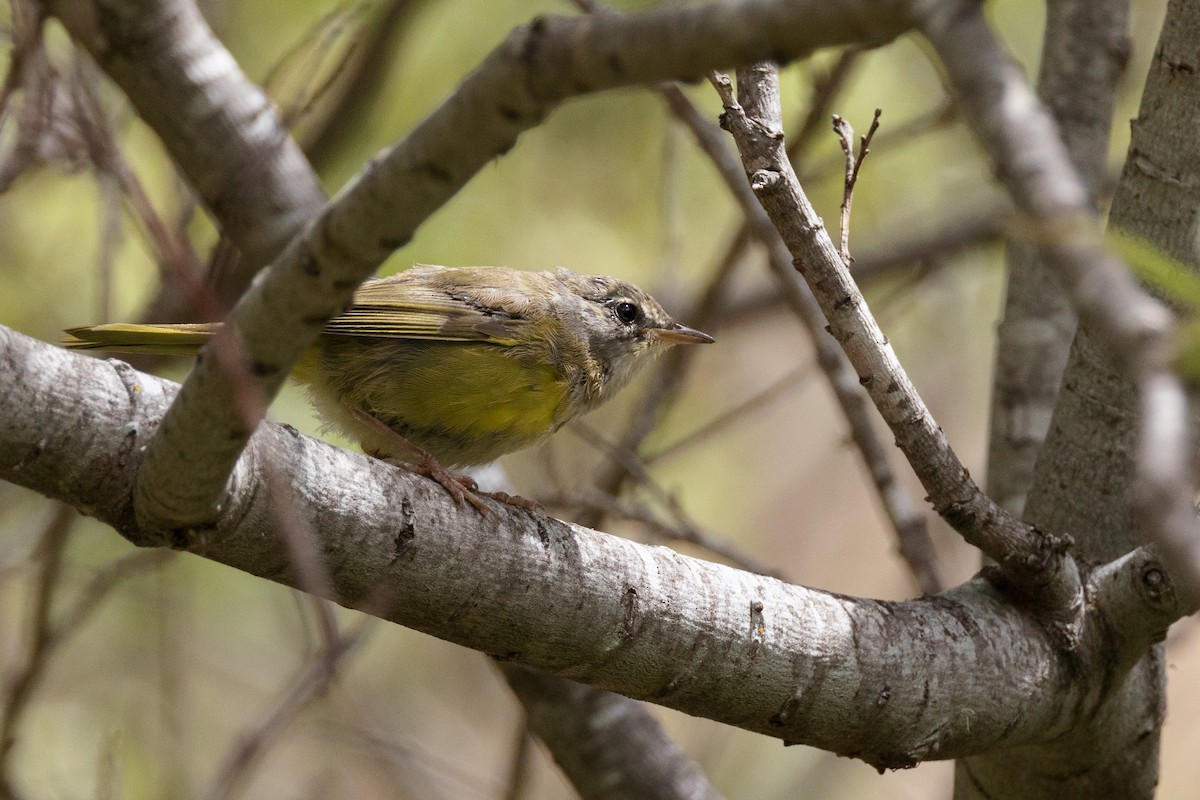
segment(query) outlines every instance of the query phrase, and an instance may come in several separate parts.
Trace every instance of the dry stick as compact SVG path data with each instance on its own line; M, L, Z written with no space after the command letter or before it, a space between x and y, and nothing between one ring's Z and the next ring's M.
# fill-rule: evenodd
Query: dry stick
M839 252L844 262L850 264L852 260L849 251L849 225L854 184L856 179L855 171L854 132L849 122L835 113L832 118L833 128L838 137L845 159L845 174L843 182L843 198L840 208L840 233Z
M861 388L849 365L825 332L825 320L813 295L795 274L786 246L746 183L744 172L726 148L723 135L716 127L707 122L681 92L676 88L663 90L673 111L689 126L702 150L707 154L733 194L749 223L752 232L768 249L769 265L786 301L805 327L816 351L818 364L826 376L847 422L852 440L858 449L898 539L900 552L922 591L930 593L938 591L943 585L936 567L936 558L924 519L898 484L887 458L887 451L874 432ZM726 80L725 87L718 85L718 91L731 100Z
M758 393L728 409L664 446L642 457L643 464L651 466L661 461L670 459L705 441L749 415L768 406L786 394L804 386L813 375L813 364L807 363L793 370Z
M257 727L245 734L226 756L217 774L203 796L208 800L228 800L236 795L251 770L277 741L295 718L325 693L336 676L338 663L366 639L366 633L371 629L370 618L365 618L347 634L338 634L321 653L315 655L290 689L281 696L276 706Z
M958 115L952 100L946 99L941 105L914 117L881 133L877 142L881 147L885 146L889 152L902 145L916 140L925 135L947 127L958 119ZM829 178L838 173L844 173L845 156L830 154L813 164L810 169L803 169L797 165L793 165L802 185L809 184ZM821 122L828 118L826 113Z
M753 190L774 223L830 323L830 331L840 343L927 492L936 510L967 540L998 561L1015 588L1044 600L1055 626L1068 645L1076 640L1082 609L1082 592L1074 562L1064 555L1069 539L1044 533L1015 519L982 493L956 455L904 371L782 152L777 74L773 67L762 65L738 71L738 99L724 86L724 125L733 134Z
M1023 73L996 39L977 5L965 2L926 6L921 29L943 63L962 109L998 167L997 172L1018 205L1041 226L1040 250L1071 296L1083 324L1106 344L1119 367L1137 388L1140 424L1133 506L1166 556L1165 564L1195 599L1200 596L1200 538L1194 506L1195 476L1190 455L1186 392L1171 368L1171 314L1139 285L1124 264L1105 247L1086 187L1072 163L1052 121L1025 80Z
M45 675L50 656L101 607L102 600L125 578L164 563L175 555L168 551L146 551L124 558L99 571L79 594L57 625L52 624L50 618L51 601L58 585L63 550L70 526L78 516L72 507L61 505L43 535L39 549L42 565L37 584L33 610L31 614L32 632L29 652L19 673L11 679L0 714L0 798L17 798L8 773L9 762L16 739L16 730L26 711L39 682Z
M37 685L45 675L53 637L50 615L51 600L58 586L63 554L72 523L78 516L72 507L59 503L52 518L39 538L37 556L40 563L29 620L30 630L28 649L24 663L18 673L9 680L3 707L0 711L0 798L17 798L9 772L11 756L17 741L16 730L28 706Z
M854 132L849 122L839 115L833 115L833 129L838 136L841 147L845 156L845 173L840 221L840 246L839 251L844 261L849 265L854 261L849 252L849 230L853 193L863 161L870 151L869 145L879 127L879 121L882 111L877 107L869 132L863 138L856 157L854 145Z
M533 741L533 736L523 715L518 723L513 741L510 769L503 796L504 800L523 800L527 795L529 788L532 763L532 755L537 751L532 747Z
M778 577L778 573L771 570L722 539L704 531L681 507L676 497L657 482L636 454L608 441L592 428L578 421L571 430L595 448L604 452L614 461L621 464L637 485L645 489L659 502L663 504L676 520L676 526L665 525L647 511L630 511L616 500L614 495L596 491L591 501L582 501L585 507L626 518L637 518L671 538L675 538L701 546L729 560L735 565L756 573ZM628 513L616 512L624 507ZM598 498L612 498L608 502Z
M112 176L129 206L133 218L139 223L144 238L153 251L161 283L183 288L184 293L193 297L207 296L202 278L202 265L183 231L172 229L157 212L143 185L125 159L97 93L96 69L92 63L76 54L75 75L71 83L73 100L81 134L89 157L98 174ZM215 314L215 308L209 308L210 314Z
M918 278L922 280L935 274L946 266L945 258L961 251L999 241L1009 235L1011 226L1011 207L997 205L992 209L966 215L962 218L956 219L931 232L890 244L885 248L856 257L851 272L857 283L866 284L884 277L903 267L931 262L921 269ZM765 289L731 304L724 310L721 318L722 326L733 327L779 309L784 302L776 289Z

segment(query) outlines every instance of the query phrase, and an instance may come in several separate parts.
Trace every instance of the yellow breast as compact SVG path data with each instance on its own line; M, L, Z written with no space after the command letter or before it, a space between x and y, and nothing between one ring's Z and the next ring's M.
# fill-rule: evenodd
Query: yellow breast
M538 442L560 425L567 408L567 382L551 365L521 358L513 349L480 343L323 337L321 345L299 364L293 374L308 384L315 404L326 420L358 439L366 450L400 458L409 458L401 445L355 417L351 410L360 410L429 452L446 466L483 463Z

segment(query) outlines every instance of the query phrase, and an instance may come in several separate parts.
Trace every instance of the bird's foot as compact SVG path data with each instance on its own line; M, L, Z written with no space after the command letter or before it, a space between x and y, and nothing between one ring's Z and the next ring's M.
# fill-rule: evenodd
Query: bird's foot
M502 492L484 492L480 490L476 481L469 476L455 473L443 466L433 454L415 444L377 419L358 409L350 409L352 414L387 438L399 445L398 449L413 456L417 460L411 461L395 457L379 451L367 450L368 454L404 470L427 477L438 483L459 503L466 502L474 506L484 518L496 519L496 512L485 503L485 498L510 506L532 512L541 511L542 507L534 501Z
M383 458L390 464L433 480L442 486L458 503L467 502L476 508L483 517L490 519L496 519L496 513L485 501L487 499L532 513L545 510L540 504L526 498L500 491L488 492L480 490L476 481L469 475L454 473L432 458L416 463L389 458Z

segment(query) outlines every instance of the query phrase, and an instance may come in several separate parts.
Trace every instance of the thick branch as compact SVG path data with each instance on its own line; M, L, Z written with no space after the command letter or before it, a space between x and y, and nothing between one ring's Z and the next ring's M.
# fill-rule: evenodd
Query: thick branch
M238 465L235 493L212 527L180 535L174 544L209 558L288 585L298 585L281 538L264 465L294 488L298 512L318 538L336 601L499 657L789 741L805 743L891 767L1058 735L1090 707L1114 662L1104 645L1107 627L1097 615L1068 661L1051 635L981 578L943 595L904 603L881 603L813 591L515 510L492 522L457 507L437 485L372 459L335 448L276 425L262 425ZM86 509L136 541L158 541L138 525L131 503L132 459L176 391L170 382L63 351L0 328L0 476ZM1121 597L1098 597L1095 608L1140 602L1127 581L1108 584Z

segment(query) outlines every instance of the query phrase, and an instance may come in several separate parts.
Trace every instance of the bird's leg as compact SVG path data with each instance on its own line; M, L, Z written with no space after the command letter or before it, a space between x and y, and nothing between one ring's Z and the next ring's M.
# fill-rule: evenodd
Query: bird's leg
M457 474L446 468L434 456L376 418L359 409L349 409L355 417L384 436L394 441L417 459L416 463L385 455L380 452L365 451L370 455L407 471L427 477L438 483L458 502L469 501L485 518L495 518L496 514L484 501L484 497L531 512L541 508L538 504L525 498L501 492L481 492L475 479L467 475Z

